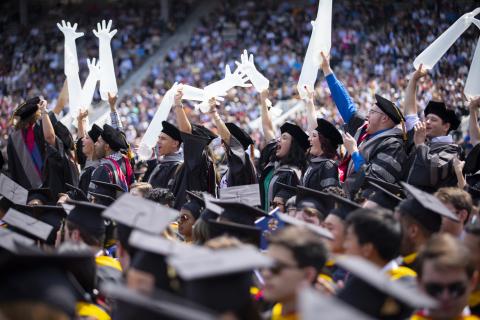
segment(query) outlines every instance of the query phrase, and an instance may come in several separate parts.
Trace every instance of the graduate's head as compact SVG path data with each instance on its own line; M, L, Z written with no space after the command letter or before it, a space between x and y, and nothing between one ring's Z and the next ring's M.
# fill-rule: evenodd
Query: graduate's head
M162 125L163 129L158 138L157 144L160 157L161 156L171 154L177 152L181 146L182 140L180 132L176 127L169 123L163 120Z
M428 241L420 252L418 258L419 264L418 275L417 279L420 289L438 301L438 308L429 311L430 316L434 319L453 319L461 316L464 309L468 304L469 296L476 286L478 278L478 272L475 268L474 262L468 248L457 239L448 234L436 234Z
M340 133L335 127L335 126L326 120L322 119L317 119L317 128L311 132L309 137L310 147L309 153L313 156L322 156L331 159L335 158L336 154L336 150L339 145L343 143L342 137Z
M384 265L399 255L400 246L402 237L400 223L394 217L392 211L385 209L367 209L364 208L353 211L349 216L346 221L347 230L344 244L345 254L356 255L364 258L380 266Z
M461 236L464 226L468 221L473 208L472 199L469 193L459 188L455 187L445 187L439 189L435 194L436 197L453 213L457 216L460 222L453 221L447 218L442 217L442 223L441 232L449 233L457 237Z
M369 111L367 117L368 123L367 134L373 134L382 130L390 129L401 123L403 121L405 121L402 113L398 107L392 102L378 95L375 95L376 99L376 104L371 107Z
M203 200L189 194L189 199L182 207L180 211L180 215L178 219L178 232L188 240L191 240L193 235L193 226L198 219L199 219L200 215L204 209L205 204ZM195 194L199 197L202 195Z
M82 242L94 248L102 248L104 243L106 229L104 220L102 214L106 207L104 206L82 201L77 201L69 200L68 203L75 205L67 217L65 231L65 238L67 241Z
M460 124L460 121L456 115L454 110L447 109L446 105L442 102L430 101L426 107L424 111L425 116L426 134L428 138L432 138L440 136L444 136L448 134L451 130L456 130Z
M308 140L308 136L299 126L287 122L281 126L281 135L278 141L276 153L276 158L283 164L290 165L294 165L298 167L304 167L306 160L306 152L310 145Z
M130 148L126 140L125 134L122 131L118 130L107 124L104 124L103 129L96 143L96 148L97 156L102 157L112 154L121 150L126 150Z
M327 250L321 237L306 229L301 227L290 226L282 229L273 234L269 239L270 244L268 248L267 255L275 261L275 265L268 269L262 271L265 280L264 299L270 302L294 302L298 291L302 286L311 285L315 282L319 273L324 266L327 259Z
M103 131L104 130L97 125L95 124L94 123L92 127L82 139L82 151L85 156L90 158L92 159L96 159L101 158L96 155L96 150L95 143L97 142Z
M109 147L105 142L102 137L99 137L97 141L94 145L94 150L96 155L98 159L104 158L107 155L111 153L111 149ZM107 152L108 150L108 154Z
M36 122L41 116L41 111L39 107L40 103L45 100L40 96L38 96L27 100L21 104L15 109L13 113L13 117L14 125L16 129L22 129L27 127Z

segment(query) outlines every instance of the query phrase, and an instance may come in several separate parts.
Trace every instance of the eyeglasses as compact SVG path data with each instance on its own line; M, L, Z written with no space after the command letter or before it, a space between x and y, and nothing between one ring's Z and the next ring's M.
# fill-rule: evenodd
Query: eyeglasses
M368 112L368 114L374 113L378 113L379 114L384 115L384 113L373 109L370 109Z
M436 283L430 282L432 283L426 283L424 286L426 291L430 296L435 297L439 297L446 289L448 292L449 296L453 298L457 298L465 294L467 287L466 289L466 284L462 282L453 282L448 284L444 284Z
M298 268L297 266L293 266L280 262L277 261L274 266L273 266L267 269L274 275L278 275L285 269L293 269Z

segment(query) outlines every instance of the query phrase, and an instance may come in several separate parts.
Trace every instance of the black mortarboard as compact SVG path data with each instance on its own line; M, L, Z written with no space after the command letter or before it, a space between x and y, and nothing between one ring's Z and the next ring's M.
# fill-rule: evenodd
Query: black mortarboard
M156 234L161 234L169 225L173 221L177 219L179 212L173 209L161 205L155 202L132 195L128 193L125 193L103 212L104 217L126 226L132 229L137 229Z
M243 130L239 127L233 123L225 123L226 126L231 134L232 135L240 142L245 150L251 145L255 144L254 143L251 137Z
M102 131L101 136L105 142L109 145L111 149L115 151L119 151L122 149L128 149L128 145L125 138L124 133L119 130L118 130L107 124L104 124L103 129L103 133Z
M67 150L73 150L74 148L74 142L73 137L71 133L67 127L60 121L57 121L54 126L54 130L55 134L62 142Z
M110 206L114 201L115 203L115 199L109 196L98 193L93 192L89 192L89 195L93 196L93 200L90 202L106 206Z
M28 118L36 112L37 112L38 108L38 104L40 103L40 97L35 97L27 100L18 106L14 111L14 116L17 116L24 120Z
M53 226L49 224L34 218L26 214L20 212L12 208L10 208L5 215L2 220L14 231L18 232L31 238L40 240L45 242L51 235L54 228Z
M401 111L394 103L389 100L384 98L377 94L375 94L376 101L376 105L396 124L398 124L405 121L405 119Z
M334 297L323 294L312 288L306 287L300 291L298 302L300 318L303 320L317 320L320 314L328 314L328 320L343 320L347 319L364 320L372 320L374 319Z
M179 129L166 121L162 121L162 132L166 134L174 140L176 140L180 142L181 144L182 140L181 135Z
M28 191L28 195L27 202L28 203L32 200L36 199L41 201L44 205L54 204L56 202L49 188L39 188L37 189L32 189Z
M238 247L214 250L207 250L202 254L187 254L171 256L168 260L169 264L174 268L177 274L181 279L185 280L183 290L186 298L207 307L220 312L233 311L240 311L251 303L250 288L252 284L252 269L269 267L274 263L271 259L260 253L255 247L248 245L243 245Z
M91 180L91 184L95 185L95 188L90 188L89 193L93 193L92 192L106 196L108 196L114 199L116 199L126 192L117 184L114 184L96 180Z
M327 192L326 193L316 190L308 188L302 186L298 186L297 190L296 203L297 210L307 207L314 208L321 212L322 214L326 215L334 206L334 202Z
M6 228L0 228L0 248L1 248L10 252L15 252L19 243L29 246L34 245L35 241L30 238L24 236L20 234ZM1 254L1 249L0 252Z
M213 140L218 137L218 136L208 129L206 127L194 124L192 124L192 134L195 135L206 138L209 140L209 143Z
M224 209L222 214L220 215L220 219L224 221L229 221L242 224L253 226L258 218L266 216L266 213L262 210L258 208L247 205L242 203L229 201L215 201L213 202Z
M0 194L7 199L12 202L16 204L26 204L28 196L28 191L20 185L5 175L0 173Z
M62 206L42 205L27 206L21 205L15 205L15 209L21 212L29 215L52 226L57 230L61 227L61 222L66 216L66 211Z
M91 130L87 133L90 138L91 138L93 142L97 142L98 138L99 137L100 137L103 131L103 129L97 125L95 124L93 124Z
M362 207L358 204L348 199L336 194L330 193L328 193L331 198L335 203L335 208L334 208L328 213L338 217L342 220L345 221L350 213L357 209L358 209Z
M377 184L372 182L368 182L371 187L373 187L373 191L369 195L367 199L377 204L382 207L393 211L402 200L403 199L399 197Z
M480 170L480 144L477 144L469 153L466 158L463 170L463 174L466 175L472 175L478 173Z
M400 185L392 183L387 182L383 180L367 175L364 180L368 183L372 182L385 189L391 193L403 199L405 196L403 189Z
M188 200L182 207L182 209L186 209L187 210L191 213L195 220L197 220L202 212L205 206L205 201L199 196L190 191L186 191Z
M189 301L160 290L156 290L152 295L148 296L140 293L120 284L109 283L104 285L100 288L102 294L115 301L114 318L118 320L140 319L145 320L165 319L188 320L211 320L219 318L213 312L203 307L196 305Z
M340 267L350 272L353 276L346 282L345 286L336 296L344 302L375 318L402 319L409 317L413 309L430 308L437 306L436 301L418 290L401 281L392 281L385 272L372 263L360 257L354 256L341 256L336 259L336 264Z
M432 232L438 232L441 226L441 218L444 217L459 223L458 217L447 208L439 199L432 195L416 188L411 185L401 181L402 185L412 198L404 199L399 205L399 211L404 214L407 214L418 222L426 229Z
M317 127L315 130L320 133L323 137L329 140L333 146L337 146L343 144L343 139L341 134L333 124L326 120L325 119L317 118Z
M79 188L67 183L65 183L66 188L71 191L68 196L74 200L81 201L88 201L88 198L84 191Z
M256 227L242 224L226 221L220 221L210 220L209 223L210 238L214 238L219 237L223 235L227 235L236 238L242 242L260 247L261 236L262 230Z
M186 189L187 196L188 194L187 198L188 198L191 200L195 200L200 206L205 207L205 201L202 194L200 193L194 192L187 190Z
M434 114L438 116L445 122L450 123L450 130L456 130L459 126L461 122L457 116L454 110L448 109L447 108L444 102L430 101L427 105L424 111L425 117L429 114Z
M273 197L273 198L278 197L282 198L285 202L292 197L296 195L297 191L298 191L296 186L292 186L278 182L274 183L277 185L277 189Z
M75 205L74 207L70 212L67 218L67 220L73 223L79 227L86 232L87 232L94 236L99 237L105 234L105 223L101 213L107 208L104 206L100 205L82 201L67 200L67 203Z
M310 146L309 138L307 134L304 131L304 130L297 125L287 122L285 122L280 128L282 134L286 132L287 133L289 133L302 149L306 151Z
M305 228L311 231L317 235L330 240L333 240L334 238L333 234L328 230L325 228L300 220L286 214L281 213L277 211L277 215L280 220L287 224Z

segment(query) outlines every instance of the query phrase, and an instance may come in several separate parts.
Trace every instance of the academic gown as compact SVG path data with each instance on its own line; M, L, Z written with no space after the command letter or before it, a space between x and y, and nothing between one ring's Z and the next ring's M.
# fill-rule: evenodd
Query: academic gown
M8 169L10 177L21 186L28 190L41 187L43 181L41 171L36 170L34 163L25 143L23 136L27 131L25 128L21 130L15 130L9 135L7 145ZM45 143L42 126L40 121L38 121L33 125L34 139L40 155L42 166L45 160Z
M358 146L359 152L365 162L355 173L353 160L349 161L347 172L347 176L344 185L344 189L351 199L364 185L365 177L369 176L391 183L396 183L401 180L403 173L403 165L407 159L402 130L396 127L371 135L373 136L361 139L366 133L365 119L355 112L346 127L348 132L353 135L356 141L362 140Z
M92 175L95 170L98 166L100 162L96 161L86 160L84 168L81 173L78 185L78 188L85 192L86 195L91 181Z
M148 182L155 188L164 188L171 189L173 185L176 172L178 168L183 162L183 154L180 152L174 154L165 156L160 160L151 173Z
M177 169L175 176L175 180L171 189L175 196L175 201L174 208L180 210L183 205L186 201L186 191L205 191L215 196L216 190L216 178L214 165L209 158L205 146L206 148L211 140L207 137L181 132L181 136L183 141L184 157L184 163Z
M109 183L116 184L124 188L122 185L120 175L110 160L101 159L99 165L93 172L91 176L91 180L94 180ZM126 157L122 155L122 156L117 162L120 168L122 174L123 174L126 180L127 177L126 161L127 161ZM132 181L127 181L127 188Z
M228 169L222 178L223 182L225 179L226 187L240 186L243 185L255 184L257 181L255 170L249 155L245 151L242 144L232 135L230 139L230 145L226 146L227 161L227 165Z
M463 159L463 153L462 149L459 145L452 143L427 141L425 144L417 146L413 144L413 130L409 130L409 135L410 151L408 157L408 164L406 167L406 181L411 184L427 192L434 192L442 187L455 187L458 183L454 169L453 162L456 157Z
M261 169L259 183L262 206L263 210L268 210L270 206L270 203L273 199L275 195L281 188L277 183L277 182L292 186L297 186L301 180L301 169L295 166L287 165L282 165L278 162L270 161ZM272 159L276 151L276 140L271 140L262 151L261 161L265 161L267 159Z
M142 180L144 182L148 182L153 171L156 167L159 162L157 159L151 159L146 161L147 167L147 169L144 174Z
M337 163L333 160L321 157L315 157L310 160L310 163L302 178L302 185L305 187L316 190L321 191L326 188L331 187L339 187L340 185L339 180L338 167Z

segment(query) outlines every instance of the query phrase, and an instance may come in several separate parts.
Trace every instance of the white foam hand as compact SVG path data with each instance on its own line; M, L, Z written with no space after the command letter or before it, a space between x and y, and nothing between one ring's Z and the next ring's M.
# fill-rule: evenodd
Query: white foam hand
M139 146L138 153L139 157L143 160L147 160L151 158L152 154L152 150L155 145L159 135L163 129L162 122L166 120L168 116L173 105L175 93L177 92L178 84L179 83L175 83L165 94L158 108L141 141Z
M183 95L182 99L187 100L200 101L204 101L205 99L205 91L202 89L197 88L189 85L183 85Z
M258 92L260 92L269 88L269 80L258 71L255 66L254 62L254 58L251 53L249 57L247 50L244 50L241 56L241 64L237 61L235 62L237 66L241 70L246 74L253 85Z
M425 69L432 69L440 59L453 44L469 27L472 23L475 15L480 14L480 8L478 8L473 11L465 14L461 17L445 31L421 53L416 58L413 63L416 70L422 64Z
M112 24L112 19L108 23L108 25L104 19L101 23L97 23L97 30L93 30L93 32L99 39L99 59L102 66L102 70L100 80L100 92L102 100L107 101L109 92L115 95L119 92L118 91L115 73L113 60L110 41L117 32L117 29L110 31Z
M238 67L233 74L229 66L230 65L226 65L225 71L225 75L224 79L213 83L204 88L205 91L208 96L208 98L221 96L225 96L230 89L236 86L245 87L249 87L252 85L248 83L248 76Z
M93 60L87 59L87 65L89 70L89 74L84 84L82 91L82 99L81 108L88 108L91 104L98 80L100 79L101 73L100 62L96 62L96 58L91 59Z
M313 91L319 68L321 63L319 55L321 51L328 53L331 47L332 10L332 0L319 0L319 6L316 20L312 24L312 33L302 67L297 88L302 99L305 99L309 96L305 89L305 85L309 90Z
M57 23L57 26L63 34L65 39L64 46L64 64L65 62L64 72L67 77L74 73L78 73L79 69L77 51L75 40L80 37L81 37L85 34L81 32L76 32L77 26L77 22L72 26L70 22L65 22L63 19L61 24Z
M464 90L464 93L468 100L472 100L480 97L480 36L479 38L469 71ZM480 29L480 20L476 19L473 19L473 23Z

